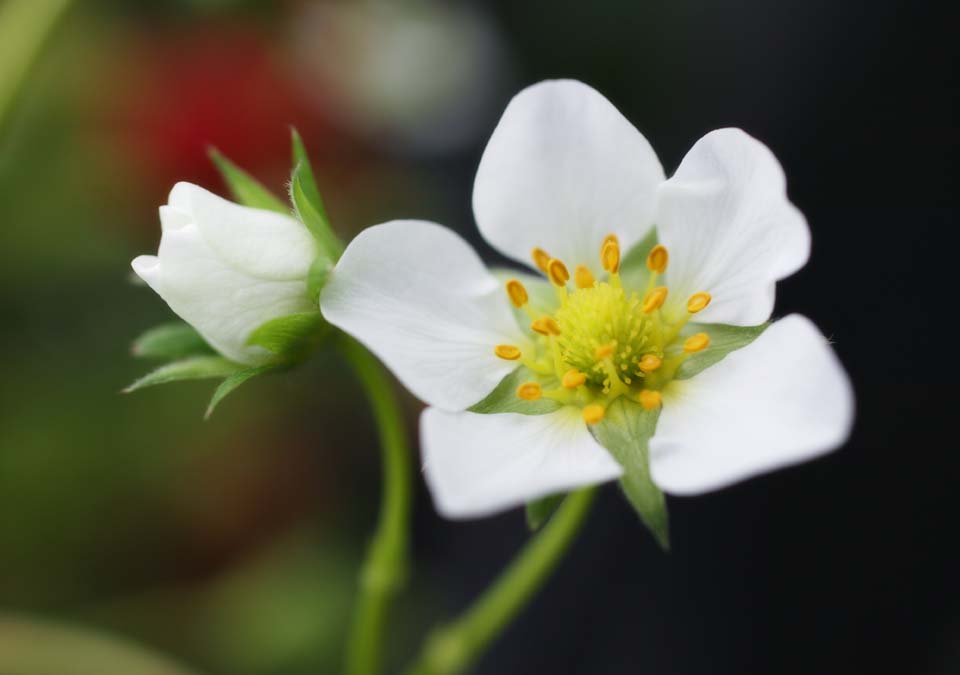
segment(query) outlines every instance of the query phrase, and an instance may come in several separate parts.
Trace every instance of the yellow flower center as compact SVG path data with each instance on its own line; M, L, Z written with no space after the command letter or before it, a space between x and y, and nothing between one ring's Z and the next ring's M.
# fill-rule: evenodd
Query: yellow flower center
M577 265L570 289L571 276L566 265L539 247L532 251L533 261L555 287L560 306L551 314L538 314L530 307L528 293L519 280L512 279L505 284L509 302L527 313L535 343L534 353L523 353L513 345L496 345L494 351L501 359L518 361L538 376L538 381L524 383L517 390L517 397L530 402L543 397L579 407L587 424L596 424L603 419L606 408L620 396L625 396L651 411L662 404L661 390L670 382L685 359L709 346L711 338L703 332L682 339L679 334L692 315L705 309L712 299L709 293L698 292L686 300L686 314L672 323L667 321L660 310L668 298L668 287L656 285L659 276L665 272L669 259L667 249L659 244L649 253L646 263L650 274L646 289L624 289L619 275L621 259L620 245L615 235L607 235L600 246L600 263L607 275L606 280L597 280L585 265Z

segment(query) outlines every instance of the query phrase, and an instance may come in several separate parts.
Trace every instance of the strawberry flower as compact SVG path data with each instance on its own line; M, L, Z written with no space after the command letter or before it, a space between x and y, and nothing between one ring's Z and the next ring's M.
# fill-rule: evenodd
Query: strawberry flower
M809 257L810 233L803 215L787 200L784 173L769 148L738 129L720 129L697 141L668 181L650 144L600 93L576 81L546 81L524 90L510 102L483 155L474 186L473 209L481 234L493 246L534 273L488 270L471 247L449 229L419 220L394 221L370 228L354 238L332 272L320 298L323 316L370 348L427 407L420 419L424 472L439 512L451 518L479 517L582 486L619 479L632 504L659 537L666 525L662 491L683 495L715 490L760 473L820 456L845 442L853 418L853 397L848 378L826 340L809 320L795 314L769 325L777 281L800 269Z

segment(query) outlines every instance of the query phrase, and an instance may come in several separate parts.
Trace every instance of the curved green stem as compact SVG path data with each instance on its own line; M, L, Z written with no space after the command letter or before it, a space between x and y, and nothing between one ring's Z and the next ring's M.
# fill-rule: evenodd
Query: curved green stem
M454 622L436 629L424 645L418 658L406 671L406 675L454 675L462 672L471 665L503 630L544 582L572 541L584 521L594 497L595 488L587 488L569 495L540 533L526 547L499 578L472 607Z
M347 646L345 669L346 675L375 675L381 668L383 630L390 601L405 583L407 575L408 539L411 504L411 456L402 412L396 398L393 384L378 361L356 341L345 337L340 344L341 351L352 366L369 400L378 429L382 455L382 498L379 518L360 577L359 597L355 605L352 629Z

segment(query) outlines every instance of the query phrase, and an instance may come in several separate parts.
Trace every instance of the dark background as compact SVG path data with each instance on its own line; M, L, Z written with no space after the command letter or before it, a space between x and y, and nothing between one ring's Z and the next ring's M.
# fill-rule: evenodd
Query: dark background
M669 175L695 140L714 127L740 126L769 145L785 167L790 196L809 218L814 244L810 264L779 286L777 314L804 313L831 338L857 389L858 416L852 439L835 455L698 498L669 498L673 550L662 554L613 487L606 488L583 533L544 590L480 662L477 674L960 673L960 552L956 546L960 468L955 431L954 324L957 207L956 32L959 17L954 4L878 2L553 2L539 1L460 4L487 36L447 90L407 104L421 117L379 116L376 92L364 98L324 79L324 64L361 82L363 55L383 42L337 41L336 21L318 24L315 42L307 18L314 5L342 8L342 3L94 3L71 9L33 75L0 147L0 540L0 609L104 628L176 655L206 673L333 673L358 563L377 508L377 454L359 393L342 367L324 356L290 377L251 384L205 425L198 420L209 386L184 384L123 398L114 393L148 366L129 359L125 346L138 332L170 316L158 298L126 284L128 259L155 246L159 233L154 210L177 178L224 190L202 154L213 142L280 192L287 168L286 123L297 123L315 155L326 200L344 236L386 218L412 216L448 223L493 257L476 235L469 207L472 178L487 137L512 92L551 76L580 78L602 91L651 140ZM394 671L413 654L423 628L460 611L490 582L528 537L521 512L464 524L439 519L421 483L417 490L413 588L398 610L389 653ZM437 140L415 121L465 131ZM409 74L430 81L436 60ZM409 400L411 429L419 406Z

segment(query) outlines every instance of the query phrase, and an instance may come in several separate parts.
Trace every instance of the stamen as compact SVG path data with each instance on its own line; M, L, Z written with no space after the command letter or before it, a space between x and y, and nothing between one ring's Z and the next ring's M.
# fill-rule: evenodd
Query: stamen
M529 296L524 286L519 280L511 279L506 284L506 290L512 304L517 308L522 308L529 302Z
M527 382L522 384L517 388L516 393L518 398L528 401L535 401L541 398L542 394L542 389L540 384L536 382Z
M552 283L558 287L565 287L566 284L570 277L569 272L563 262L558 259L551 259L547 265L546 273Z
M521 352L520 348L513 345L504 344L500 344L495 346L494 352L499 358L510 361L518 360L521 356Z
M650 271L659 274L664 273L668 265L669 257L667 249L662 245L657 244L648 255L647 262L647 266Z
M551 258L551 256L547 252L537 246L531 252L531 256L538 269L545 274L547 274L547 268Z
M619 243L614 235L609 235L605 241L601 251L601 262L604 270L612 274L617 274L619 269L620 261L620 248Z
M665 302L667 295L667 288L663 286L659 286L649 291L644 297L641 308L644 313L648 314L660 308Z
M551 317L542 317L532 322L531 329L540 334L546 336L552 335L557 336L561 333L559 326L555 320Z
M638 394L638 400L642 407L647 410L653 410L661 406L662 401L662 397L659 391L644 389Z
M562 386L568 389L574 389L585 383L587 375L575 369L570 369L563 375L562 382Z
M639 369L644 373L650 373L658 369L662 364L662 359L654 354L646 354L641 359L638 364Z
M574 275L575 285L580 289L592 288L595 283L595 278L588 268L583 265L578 265L575 269Z
M584 407L582 411L582 415L585 422L591 425L599 423L603 419L605 412L603 406L596 404L591 404Z
M602 253L605 246L609 243L616 243L619 247L619 241L617 235L612 233L605 236L604 240L602 241L600 249L601 253L602 258Z
M690 297L687 303L687 310L691 315L699 312L706 308L710 304L712 297L709 293L703 292L698 292Z
M710 342L709 336L705 333L701 332L691 336L686 339L683 346L684 352L689 353L695 353L701 351L709 346Z
M600 361L609 357L612 356L615 350L615 344L611 343L606 344L596 348L595 355L597 360Z

